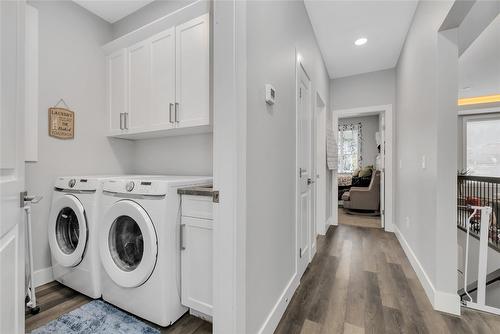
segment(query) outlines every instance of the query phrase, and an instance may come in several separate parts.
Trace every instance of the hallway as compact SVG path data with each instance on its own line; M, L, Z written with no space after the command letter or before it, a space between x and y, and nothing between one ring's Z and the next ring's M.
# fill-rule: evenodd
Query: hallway
M398 242L394 234L378 229L341 225L329 229L326 236L320 236L318 242L318 252L306 271L275 333L281 334L352 333L498 333L500 329L500 318L463 309L461 318L446 315L433 310L417 277Z
M373 228L381 228L381 220L380 216L365 215L353 213L353 214L348 213L345 209L339 207L338 212L338 221L340 225L348 225L360 227Z

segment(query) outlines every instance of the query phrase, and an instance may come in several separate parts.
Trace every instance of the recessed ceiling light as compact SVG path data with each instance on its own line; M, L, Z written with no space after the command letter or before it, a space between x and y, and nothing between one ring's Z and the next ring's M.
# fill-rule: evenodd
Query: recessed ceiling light
M367 42L367 38L361 37L363 38L359 38L353 43L357 46L360 46L366 44Z

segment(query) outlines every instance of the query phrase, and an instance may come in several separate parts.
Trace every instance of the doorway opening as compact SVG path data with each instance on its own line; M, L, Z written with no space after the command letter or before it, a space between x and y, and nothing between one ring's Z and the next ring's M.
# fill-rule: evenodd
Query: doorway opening
M339 110L334 111L334 129L336 133L338 148L338 163L334 183L333 205L337 208L337 224L349 225L372 228L383 228L388 231L392 230L392 111L392 105Z

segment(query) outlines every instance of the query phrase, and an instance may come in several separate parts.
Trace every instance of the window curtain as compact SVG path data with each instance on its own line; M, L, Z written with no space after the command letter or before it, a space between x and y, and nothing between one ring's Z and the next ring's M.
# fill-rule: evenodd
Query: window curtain
M353 124L343 124L338 126L338 173L353 173L358 168L362 166L362 123L355 123Z

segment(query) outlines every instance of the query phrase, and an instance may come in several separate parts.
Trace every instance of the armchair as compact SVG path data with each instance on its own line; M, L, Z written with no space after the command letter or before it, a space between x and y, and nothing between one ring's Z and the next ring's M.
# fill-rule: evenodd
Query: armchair
M382 173L378 170L372 174L372 178L369 187L351 187L350 191L347 192L342 195L343 205L344 209L364 210L375 211L379 211L380 205L380 173Z

